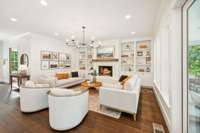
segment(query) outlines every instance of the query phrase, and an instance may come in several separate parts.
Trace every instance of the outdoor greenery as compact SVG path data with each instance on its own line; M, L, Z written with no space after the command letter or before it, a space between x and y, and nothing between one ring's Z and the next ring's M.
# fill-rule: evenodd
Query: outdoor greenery
M189 57L188 57L189 62L188 66L189 64L189 73L197 77L198 78L200 78L200 45L197 45L189 47Z
M11 65L11 71L17 71L18 69L18 52L17 51L13 51L12 50L10 59Z

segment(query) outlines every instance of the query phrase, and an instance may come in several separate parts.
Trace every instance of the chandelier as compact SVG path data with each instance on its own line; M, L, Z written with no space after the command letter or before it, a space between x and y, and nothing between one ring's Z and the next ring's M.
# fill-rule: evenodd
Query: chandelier
M72 47L81 48L94 47L95 43L94 39L88 42L86 42L85 35L85 31L86 27L84 26L82 26L82 34L83 32L82 36L83 34L82 38L82 42L80 42L74 39L76 38L73 36L72 35L71 40L66 39L66 43L64 43L68 46Z

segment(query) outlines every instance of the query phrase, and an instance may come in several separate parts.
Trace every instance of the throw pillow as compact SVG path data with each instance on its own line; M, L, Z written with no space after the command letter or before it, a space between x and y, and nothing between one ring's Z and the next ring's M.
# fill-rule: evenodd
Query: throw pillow
M67 79L69 78L69 74L67 73L56 73L56 76L58 80Z
M126 88L124 87L126 83L131 77L130 76L128 77L121 82L120 82L122 86L122 89Z
M121 82L129 76L127 75L121 75L119 79L119 82Z
M74 77L79 77L79 75L77 71L75 72L71 72L71 76Z

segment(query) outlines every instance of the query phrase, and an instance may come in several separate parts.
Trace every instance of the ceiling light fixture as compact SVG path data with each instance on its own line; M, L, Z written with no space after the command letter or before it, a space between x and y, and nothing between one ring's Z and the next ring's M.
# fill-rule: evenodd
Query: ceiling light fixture
M131 17L131 15L130 14L126 14L125 17L128 21Z
M40 3L41 5L46 7L48 4L45 0L41 0Z
M132 35L136 34L136 32L131 32Z
M9 19L13 22L16 22L18 20L15 18L11 18Z
M56 32L55 31L54 35L57 36L60 34Z
M92 41L86 42L85 29L87 28L84 26L82 26L82 30L83 36L82 37L82 41L79 41L75 40L75 36L73 35L71 36L71 40L66 39L66 45L69 46L79 48L90 47L94 47L95 45L95 40L94 42L95 37L90 40Z

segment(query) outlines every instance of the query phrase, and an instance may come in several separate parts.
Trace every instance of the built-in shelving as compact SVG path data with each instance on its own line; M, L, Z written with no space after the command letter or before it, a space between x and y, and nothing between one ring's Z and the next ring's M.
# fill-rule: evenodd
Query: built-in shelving
M148 41L132 41L122 42L121 45L121 71L124 72L134 72L143 73L147 73L151 72L151 41L147 40Z

